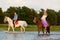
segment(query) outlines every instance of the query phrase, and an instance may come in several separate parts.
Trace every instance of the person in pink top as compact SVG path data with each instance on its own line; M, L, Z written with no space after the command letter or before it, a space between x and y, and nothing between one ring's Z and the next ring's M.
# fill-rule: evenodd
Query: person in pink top
M45 26L45 28L49 26L47 20L46 21L47 16L48 16L46 11L44 10L43 14L41 18L41 21L43 25L44 28Z

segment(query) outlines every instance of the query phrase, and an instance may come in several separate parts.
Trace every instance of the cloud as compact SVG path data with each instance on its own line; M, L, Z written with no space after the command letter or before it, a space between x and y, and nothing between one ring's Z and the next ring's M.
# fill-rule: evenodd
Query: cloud
M6 8L9 8L11 6L16 6L14 7L22 6L26 6L30 8L35 8L33 9L38 10L42 8L45 9L49 8L50 9L59 10L60 8L60 0L0 0L0 6L3 10L4 11L8 9Z

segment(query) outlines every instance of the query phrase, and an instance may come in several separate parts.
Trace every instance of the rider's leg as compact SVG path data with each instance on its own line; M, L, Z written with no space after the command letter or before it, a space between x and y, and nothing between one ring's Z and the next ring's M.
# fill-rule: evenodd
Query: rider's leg
M14 20L14 28L15 26L16 20Z

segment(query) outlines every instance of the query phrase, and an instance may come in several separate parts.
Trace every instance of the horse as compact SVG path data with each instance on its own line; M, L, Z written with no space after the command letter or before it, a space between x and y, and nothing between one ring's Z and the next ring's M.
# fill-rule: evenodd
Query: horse
M42 29L42 31L44 36L44 30L45 28L42 23L40 18L36 17L34 17L33 22L37 24L38 31L38 35L41 35L39 34ZM50 35L50 23L48 21L49 26L47 27L46 28L46 34Z
M10 27L12 27L13 32L14 31L14 27L13 20L9 17L5 16L4 20L4 24L6 22L8 22L8 31L10 31ZM27 22L25 21L18 21L18 24L15 23L15 27L22 27L20 28L22 33L23 30L25 33L25 27L27 27Z

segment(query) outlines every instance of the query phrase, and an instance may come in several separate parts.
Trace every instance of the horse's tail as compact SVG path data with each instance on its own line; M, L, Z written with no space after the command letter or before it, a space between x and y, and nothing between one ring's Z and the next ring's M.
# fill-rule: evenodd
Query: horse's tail
M28 25L26 21L24 21L24 26L27 27L27 25Z

